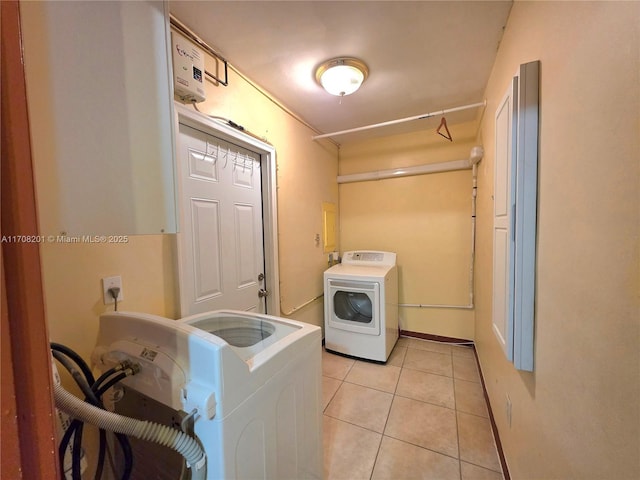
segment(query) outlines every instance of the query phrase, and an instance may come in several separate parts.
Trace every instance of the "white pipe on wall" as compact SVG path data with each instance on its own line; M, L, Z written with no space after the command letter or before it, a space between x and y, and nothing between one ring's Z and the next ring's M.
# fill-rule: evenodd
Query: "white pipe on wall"
M460 160L456 161L445 162L408 167L345 175L341 175L337 177L337 184L384 179L425 174L470 169L471 165L469 160Z
M399 307L425 308L429 308L452 309L474 309L474 304L468 305L459 305L437 304L422 304L404 303L402 304L398 304Z
M476 221L477 178L477 162L473 164L472 171L472 203L471 226L471 250L470 261L469 284L470 306L474 308L474 273L475 253Z
M474 146L471 151L470 158L467 162L468 167L471 166L472 170L472 193L471 216L471 248L470 259L469 282L469 305L463 305L430 304L414 303L405 303L397 305L400 307L419 308L433 308L456 309L473 309L475 305L474 302L474 289L475 285L474 278L475 249L476 225L477 181L477 165L482 158L484 153L483 148L479 146Z
M317 140L323 138L330 137L376 128L417 120L429 118L438 115L444 115L448 113L486 106L486 99L485 101L467 105L447 109L399 119L384 122L350 129L324 134L313 136L311 140Z
M287 311L284 311L282 307L282 302L280 303L281 313L282 316L289 316L316 301L324 297L324 293L321 294Z

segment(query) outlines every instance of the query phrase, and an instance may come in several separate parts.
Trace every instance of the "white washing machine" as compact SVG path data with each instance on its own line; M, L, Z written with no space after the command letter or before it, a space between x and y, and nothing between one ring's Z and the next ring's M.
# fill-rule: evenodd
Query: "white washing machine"
M386 362L399 336L398 323L398 279L395 253L376 251L352 251L344 253L342 263L331 267L324 272L325 342L326 350L359 358L382 362Z
M197 437L206 453L206 480L322 479L322 457L321 331L319 327L286 319L247 312L221 310L199 314L179 320L132 312L105 313L101 317L97 344L93 354L94 367L102 373L125 359L140 366L138 374L122 379L122 393L112 406L118 413L173 426L180 425ZM183 458L167 448L136 439L130 439L135 458L132 478L148 478L174 480L181 477Z

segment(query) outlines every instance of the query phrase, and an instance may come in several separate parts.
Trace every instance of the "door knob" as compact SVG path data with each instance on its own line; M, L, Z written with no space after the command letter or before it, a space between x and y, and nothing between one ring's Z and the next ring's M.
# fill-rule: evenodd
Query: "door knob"
M259 289L258 292L258 296L261 298L267 297L269 295L269 291L268 291L264 289Z

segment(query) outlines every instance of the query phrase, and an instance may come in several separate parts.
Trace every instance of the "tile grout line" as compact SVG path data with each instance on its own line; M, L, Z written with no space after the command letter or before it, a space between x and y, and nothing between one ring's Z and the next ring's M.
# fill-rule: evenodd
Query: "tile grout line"
M369 479L371 480L373 476L375 470L383 440L384 440L385 436L389 438L393 438L398 441L413 445L419 448L424 448L427 450L433 451L435 453L442 454L442 452L437 452L419 445L415 445L410 442L406 442L405 440L397 439L395 437L385 434L393 406L396 400L396 397L407 398L397 394L398 387L404 366L405 359L410 347L411 346L407 345L405 354L402 359L398 376L398 378L395 384L394 390L392 393L392 401L383 427L379 445L376 454L372 470Z
M340 388L344 382L345 381L340 381L340 385L338 385L338 386L324 408L322 412L324 416L326 410L329 406L331 402L334 398ZM333 377L328 377L327 375L327 378L331 378Z
M458 443L458 456L456 457L450 455L441 451L440 451L407 441L407 440L394 437L390 435L385 435L383 432L383 437L386 436L393 439L425 450L457 460L460 466L459 449L459 440ZM394 393L394 401L396 396L413 400L435 406L444 408L451 409L447 407L429 402L415 399ZM452 368L452 376L450 377L445 375L433 374L437 375L454 380L453 373L453 365ZM408 367L404 367L404 357L403 360L403 365L400 374L402 374L402 369L407 368L410 370L415 370ZM414 348L407 345L407 353L410 348ZM455 404L455 388L454 390L454 406ZM457 414L456 416L456 431L457 429ZM431 352L434 353L443 353L441 352ZM396 393L397 391L397 384L396 386ZM456 410L454 407L454 413ZM419 349L414 349L415 350L421 350ZM424 372L427 373L432 373L430 372ZM386 423L385 428L386 430Z
M392 392L367 385L363 385L347 380L347 378L359 360L353 358L342 379L324 375L328 378L339 381L338 386L323 410L323 416L372 432L381 436L373 460L373 465L368 479L372 479L377 464L380 458L382 443L385 437L445 456L458 460L458 479L462 480L462 464L460 444L460 434L459 413L464 413L469 416L486 419L486 416L470 412L460 412L458 404L460 400L456 392L456 378L454 362L454 356L464 361L470 360L476 368L477 380L471 380L467 378L458 379L463 383L479 385L482 390L489 420L493 427L492 411L487 396L483 377L475 348L471 347L472 356L466 355L458 355L451 347L447 353L439 351L416 348L407 344L401 345L405 350L399 365L399 372ZM455 415L457 451L457 457L386 434L386 429L389 423L390 415L397 397L410 399L434 406L453 410ZM392 395L391 403L381 432L324 413L345 383ZM405 369L409 371L418 371L432 375L451 379L453 392L453 409L443 405L398 394L400 380ZM439 373L417 369L405 366L407 355L413 350L448 355L451 362L451 376ZM500 453L499 440L492 430L494 442L500 462L500 471L478 464L472 461L467 463L486 470L501 474L504 480L509 480L508 473L505 475L504 467ZM467 371L463 368L462 375Z
M402 443L416 447L420 449L428 451L454 460L459 460L458 458L447 453L440 451L411 442L400 438L397 438L391 435L382 435L395 440ZM485 468L487 467L482 467Z
M390 406L389 411L380 435L380 441L377 448L372 468L369 476L369 480L371 480L377 464L383 440L385 436L384 432L385 432L387 424L393 404L394 398L395 400L395 395L394 395Z
M458 469L459 479L462 480L462 463L461 458L460 437L459 430L458 411L457 398L455 386L455 368L453 364L453 352L451 352L452 370L452 379L454 402L455 419L456 427L456 436L458 453L457 457L458 461Z
M392 399L386 419L383 427L379 445L377 450L372 470L369 478L372 479L376 466L380 452L383 440L384 440L386 430L393 405L395 402L398 386L402 373L404 362L406 355L406 351L404 356L403 356L398 375L392 395ZM409 347L405 347L407 351Z
M496 423L488 394L477 351L474 345L474 355L483 392L484 399L486 404L495 447L497 452L498 458L502 472L501 472L503 480L511 480L509 471Z
M418 448L432 452L459 461L460 471L461 476L461 463L462 461L459 454L457 456L453 456L444 452L418 444L394 436L379 432L355 423L327 414L322 414L325 416L332 419L367 431L376 434L380 435L381 439L378 448L374 462L374 470L375 468L375 464L377 460L382 441L385 437L390 438L405 444L414 446ZM503 473L501 472L480 464L465 460L464 462L485 470L497 473Z

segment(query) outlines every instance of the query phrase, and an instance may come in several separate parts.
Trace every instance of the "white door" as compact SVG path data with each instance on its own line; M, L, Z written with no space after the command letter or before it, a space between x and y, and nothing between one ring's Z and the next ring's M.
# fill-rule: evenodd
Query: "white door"
M256 153L186 125L179 123L178 159L181 194L181 231L179 240L181 316L221 309L231 309L266 313L265 299L261 294L264 287L264 263L260 155Z
M511 361L513 357L513 313L514 305L513 272L515 245L513 224L514 220L514 207L515 169L513 165L515 156L514 151L515 146L514 135L517 130L514 124L516 120L514 99L517 98L517 78L513 78L513 83L497 109L496 116L494 182L493 262L493 330L507 358Z

